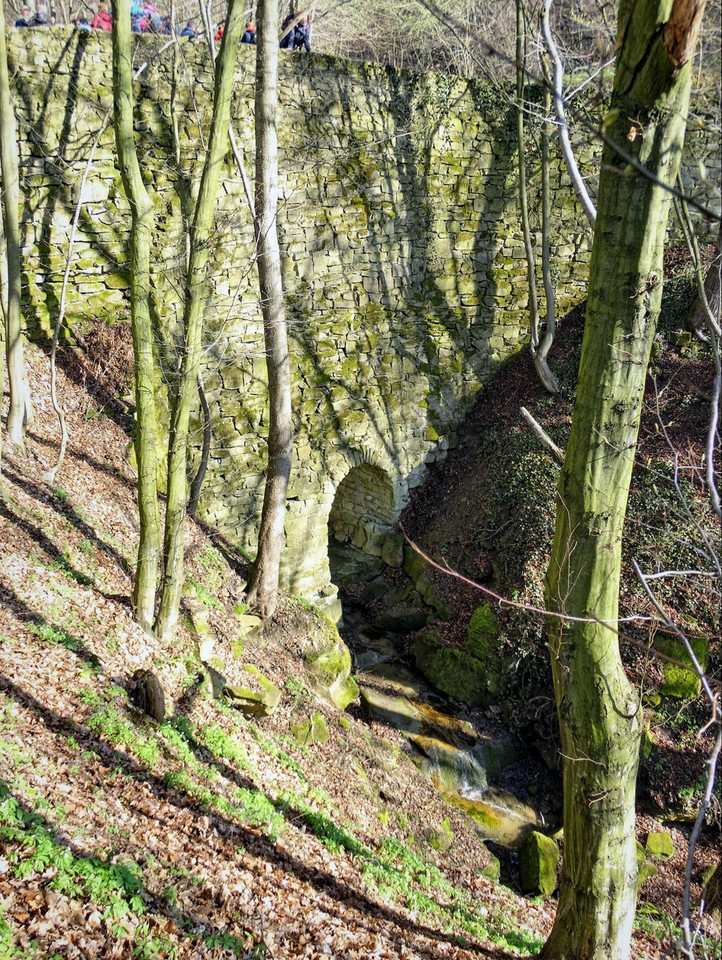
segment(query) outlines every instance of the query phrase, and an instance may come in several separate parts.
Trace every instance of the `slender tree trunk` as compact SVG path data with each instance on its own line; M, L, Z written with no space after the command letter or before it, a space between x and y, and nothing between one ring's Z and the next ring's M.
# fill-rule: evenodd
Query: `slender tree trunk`
M524 10L524 0L516 0L516 108L520 215L527 268L527 278L529 294L530 336L531 351L535 355L539 342L539 314L535 267L535 253L531 235L527 189L524 102L526 49L526 36Z
M8 73L4 11L0 8L0 166L2 173L2 208L7 268L7 285L5 299L5 342L10 401L7 423L7 430L10 441L23 448L27 424L31 415L30 396L25 372L21 312L21 268L19 210L19 177L16 123Z
M211 424L210 409L207 400L202 376L199 368L197 383L198 395L203 418L203 424L202 428L203 434L200 462L196 473L191 484L188 507L188 515L194 519L196 515L202 487L207 470L210 455L211 443Z
M133 112L131 58L130 0L116 0L113 21L113 74L115 138L121 174L131 210L130 266L131 272L131 315L134 362L136 417L135 448L138 467L138 500L140 524L140 536L133 601L135 616L139 624L148 632L152 628L160 551L160 536L157 489L155 378L152 328L149 309L150 279L149 271L151 238L153 221L153 206L143 183L133 136Z
M552 0L544 0L541 17L542 33L547 51L553 62L553 90L555 110L562 153L573 185L590 223L594 225L597 213L578 167L571 142L566 117L566 106L563 94L563 64L551 31L549 16ZM621 0L623 6L625 0Z
M235 62L244 19L242 0L230 0L225 27L215 69L213 114L208 148L193 219L184 308L184 347L178 384L173 394L169 443L167 501L164 537L164 574L161 597L155 627L160 636L170 636L177 620L183 581L183 535L188 499L186 470L189 421L192 402L196 393L202 341L203 318L208 286L207 266L209 257L211 231L220 175L227 148Z
M586 324L572 429L558 490L557 525L546 585L548 609L561 613L548 632L563 755L565 851L559 902L554 928L541 955L548 960L621 960L628 957L636 897L634 802L641 722L640 703L623 670L615 627L618 611L622 532L638 430L646 371L662 294L664 236L671 194L634 170L608 145L604 152L591 266ZM617 67L611 107L606 123L607 143L620 143L664 184L673 185L683 145L690 82L689 65L704 0L621 0ZM642 135L627 140L631 119L642 126ZM583 623L565 620L563 614L590 619Z
M551 261L550 238L551 206L549 176L549 114L551 107L551 91L545 85L543 106L544 116L541 133L542 204L542 268L545 294L546 316L543 336L533 356L536 370L541 382L549 392L557 395L560 391L559 385L548 364L547 357L553 343L556 325L555 310L555 295L551 275Z
M259 0L258 9L255 115L256 127L256 181L255 224L259 281L264 327L269 400L268 464L256 559L252 567L247 596L248 605L263 617L270 617L276 608L286 500L290 471L293 439L290 370L277 229L278 174L276 116L277 112L278 36L278 0Z

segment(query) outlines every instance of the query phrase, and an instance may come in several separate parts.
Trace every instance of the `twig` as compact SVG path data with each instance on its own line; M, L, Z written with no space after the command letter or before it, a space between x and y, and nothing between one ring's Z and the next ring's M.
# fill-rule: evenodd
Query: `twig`
M525 407L520 407L520 413L532 432L552 455L557 463L563 467L565 456L564 452L559 448Z
M692 957L692 939L690 929L690 920L691 878L693 866L694 851L704 822L705 814L711 798L716 776L716 768L722 744L722 727L720 727L713 749L706 762L707 770L705 789L689 843L689 847L685 873L682 929L685 947Z
M690 659L694 671L699 677L705 693L712 704L716 703L715 696L712 691L705 673L687 636L666 614L646 582L646 578L636 560L633 560L633 566L636 575L649 600L670 631L680 638Z

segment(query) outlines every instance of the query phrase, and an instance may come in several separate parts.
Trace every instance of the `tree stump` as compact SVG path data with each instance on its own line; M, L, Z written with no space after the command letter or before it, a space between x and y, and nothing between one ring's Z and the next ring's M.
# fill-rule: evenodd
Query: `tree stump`
M161 724L165 718L165 698L163 688L158 678L150 670L137 670L131 678L130 689L130 700L139 709Z

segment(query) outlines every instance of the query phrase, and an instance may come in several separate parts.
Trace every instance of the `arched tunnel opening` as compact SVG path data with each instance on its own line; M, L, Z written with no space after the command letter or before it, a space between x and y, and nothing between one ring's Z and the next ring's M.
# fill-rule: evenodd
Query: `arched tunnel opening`
M386 564L385 557L396 517L393 488L387 474L381 469L370 464L362 464L352 468L338 486L329 517L329 563L332 582L339 587L372 579L382 572Z

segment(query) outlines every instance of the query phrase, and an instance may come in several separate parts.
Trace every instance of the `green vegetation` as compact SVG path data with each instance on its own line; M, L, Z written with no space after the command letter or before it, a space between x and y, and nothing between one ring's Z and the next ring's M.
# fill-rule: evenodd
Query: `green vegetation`
M132 751L148 769L153 770L160 761L160 752L152 731L148 732L141 730L122 713L120 706L127 703L127 692L121 687L110 687L101 695L92 690L85 690L80 693L81 698L93 711L86 721L87 727L113 744L127 748Z
M77 857L65 846L58 842L54 833L43 817L29 811L13 796L7 783L0 779L0 838L8 847L8 859L15 877L23 878L35 873L42 873L52 866L55 875L49 882L50 888L71 897L85 897L104 906L104 918L114 921L130 913L139 915L145 912L145 905L141 894L143 885L139 867L132 861L110 864L93 857ZM22 847L31 849L29 854Z

